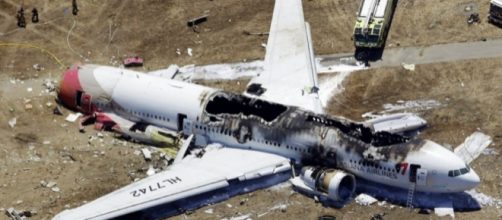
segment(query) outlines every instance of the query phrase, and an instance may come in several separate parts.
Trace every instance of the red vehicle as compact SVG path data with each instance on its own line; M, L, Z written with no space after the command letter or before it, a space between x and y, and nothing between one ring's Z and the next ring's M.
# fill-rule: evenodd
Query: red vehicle
M127 67L132 67L143 66L143 58L141 58L137 56L133 57L129 57L124 59L123 62L124 66Z

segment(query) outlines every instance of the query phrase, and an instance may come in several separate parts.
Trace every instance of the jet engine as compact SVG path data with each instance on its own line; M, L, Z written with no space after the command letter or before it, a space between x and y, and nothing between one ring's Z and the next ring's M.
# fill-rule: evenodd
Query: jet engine
M303 167L301 174L301 178L306 185L317 192L322 194L335 201L345 201L351 198L355 191L356 181L354 175L345 172L340 170L318 167Z

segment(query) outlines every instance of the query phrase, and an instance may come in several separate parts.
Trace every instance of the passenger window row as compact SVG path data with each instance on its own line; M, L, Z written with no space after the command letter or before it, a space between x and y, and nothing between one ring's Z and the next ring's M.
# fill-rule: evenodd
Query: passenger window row
M361 165L365 167L371 167L379 169L384 171L393 172L397 172L397 170L393 168L383 166L379 165L377 165L377 163L361 160L355 161L357 160L350 160L350 163Z
M154 119L159 120L165 121L169 122L170 120L169 118L165 116L161 116L148 113L140 112L129 109L130 110L126 110L131 114L132 114L136 116L140 116Z
M231 136L231 131L223 128L219 129L214 127L210 127L196 124L194 128L205 132L212 132L219 133L224 135ZM283 145L277 142L259 139L253 139L252 137L251 141L261 143L278 147L283 147ZM306 149L303 148L286 145L286 149L289 149L301 152L306 152L311 153L312 151L310 148Z

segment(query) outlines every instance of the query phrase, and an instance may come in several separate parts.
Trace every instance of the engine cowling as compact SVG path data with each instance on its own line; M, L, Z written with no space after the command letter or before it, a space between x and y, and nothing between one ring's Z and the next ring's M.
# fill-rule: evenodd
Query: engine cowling
M341 170L319 167L304 167L302 170L301 177L305 184L319 193L320 193L335 201L345 201L351 198L355 191L356 185L356 180L354 175L345 172Z

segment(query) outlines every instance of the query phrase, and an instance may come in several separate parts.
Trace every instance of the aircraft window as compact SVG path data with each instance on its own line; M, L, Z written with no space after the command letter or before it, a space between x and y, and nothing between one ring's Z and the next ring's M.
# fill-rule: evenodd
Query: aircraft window
M453 173L454 171L454 176L459 176L460 174L460 170L454 170Z
M466 167L456 170L451 170L448 172L448 176L450 177L454 177L468 173L470 170L470 168L466 163Z

